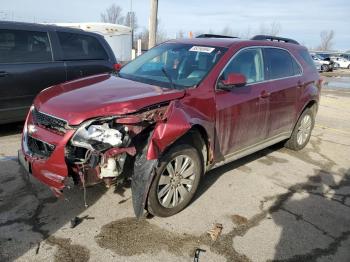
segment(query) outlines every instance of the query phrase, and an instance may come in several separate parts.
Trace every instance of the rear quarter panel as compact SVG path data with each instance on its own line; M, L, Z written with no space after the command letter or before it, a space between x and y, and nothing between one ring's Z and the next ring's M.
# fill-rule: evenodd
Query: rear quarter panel
M300 54L301 51L305 51L307 49L303 47L298 47L291 51L295 57L296 57L303 68L303 74L300 79L301 87L298 92L297 97L298 98L296 106L295 115L295 123L301 114L310 102L316 102L317 107L319 104L321 89L320 83L321 77L317 70L315 66L311 67L302 57Z

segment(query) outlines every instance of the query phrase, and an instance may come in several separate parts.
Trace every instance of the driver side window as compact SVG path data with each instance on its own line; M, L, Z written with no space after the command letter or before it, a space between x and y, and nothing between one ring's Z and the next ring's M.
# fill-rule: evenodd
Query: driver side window
M264 72L263 59L262 50L259 48L249 48L239 52L229 63L225 69L220 79L225 81L230 73L236 73L243 74L247 80L247 84L249 84L264 81Z

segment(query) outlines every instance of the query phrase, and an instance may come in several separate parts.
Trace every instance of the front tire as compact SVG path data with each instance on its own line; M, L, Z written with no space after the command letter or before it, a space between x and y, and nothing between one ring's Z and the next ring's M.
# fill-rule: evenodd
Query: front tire
M182 144L171 147L161 158L153 181L150 188L147 204L148 212L155 216L164 217L172 216L185 208L190 202L195 194L199 184L203 169L198 151L194 148L186 144Z
M304 148L308 143L310 139L312 131L314 127L315 121L315 116L312 109L307 107L301 115L293 131L291 136L287 141L284 146L292 150L298 151Z

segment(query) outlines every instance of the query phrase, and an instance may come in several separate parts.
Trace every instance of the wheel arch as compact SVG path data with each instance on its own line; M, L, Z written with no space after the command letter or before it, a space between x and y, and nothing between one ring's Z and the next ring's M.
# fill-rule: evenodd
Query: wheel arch
M314 114L314 116L315 116L318 110L318 101L315 99L311 99L311 100L307 102L299 113L298 119L299 119L301 115L305 110L307 108L313 109L312 110Z
M209 149L210 147L209 140L207 132L204 127L198 124L194 124L185 134L177 139L174 143L175 144L181 143L185 143L190 145L196 148L196 149L200 155L201 161L202 159L203 170L205 170L208 165L208 161L210 158L209 154L210 150ZM173 145L169 145L170 148Z
M314 116L315 118L318 108L318 100L316 99L312 99L305 103L305 104L298 113L292 130L294 130L301 116L306 109L309 108L313 111Z

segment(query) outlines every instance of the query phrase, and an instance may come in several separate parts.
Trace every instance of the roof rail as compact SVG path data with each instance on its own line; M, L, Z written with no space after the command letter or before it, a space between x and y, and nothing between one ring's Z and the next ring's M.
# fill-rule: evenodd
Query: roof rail
M272 36L268 35L257 35L250 39L253 40L264 40L273 41L289 43L295 44L299 45L299 43L295 40L287 38L281 37Z
M237 37L223 35L209 34L208 34L202 34L195 37L198 38L239 38Z

